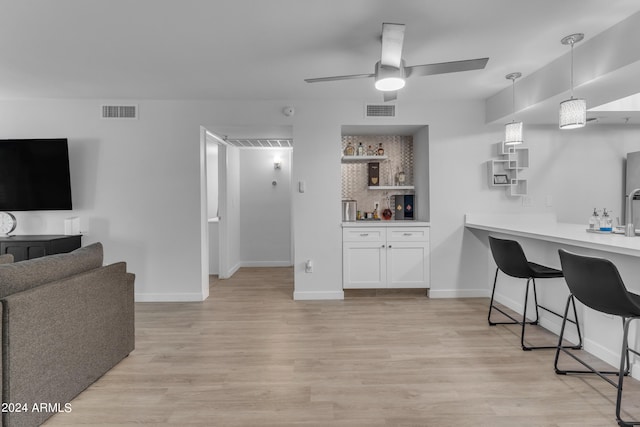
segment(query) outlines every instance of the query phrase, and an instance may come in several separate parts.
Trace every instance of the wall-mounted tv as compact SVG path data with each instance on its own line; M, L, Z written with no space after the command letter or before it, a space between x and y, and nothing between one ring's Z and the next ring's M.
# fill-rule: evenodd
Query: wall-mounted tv
M72 204L67 139L9 139L0 141L0 211L64 210L72 210Z

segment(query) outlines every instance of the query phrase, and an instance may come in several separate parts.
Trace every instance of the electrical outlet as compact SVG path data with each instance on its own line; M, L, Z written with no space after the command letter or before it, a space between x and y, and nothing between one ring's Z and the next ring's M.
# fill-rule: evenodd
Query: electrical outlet
M306 261L305 266L305 272L308 273L313 273L313 261L309 259L309 260Z

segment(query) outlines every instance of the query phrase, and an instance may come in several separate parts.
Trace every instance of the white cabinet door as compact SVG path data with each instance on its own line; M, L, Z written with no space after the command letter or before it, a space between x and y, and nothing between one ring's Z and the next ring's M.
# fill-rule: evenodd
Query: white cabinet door
M429 251L428 242L424 241L413 241L409 242L389 242L387 252L387 286L390 288L425 288L429 287Z
M387 273L386 246L383 242L344 242L343 247L343 288L347 289L366 288L386 288Z

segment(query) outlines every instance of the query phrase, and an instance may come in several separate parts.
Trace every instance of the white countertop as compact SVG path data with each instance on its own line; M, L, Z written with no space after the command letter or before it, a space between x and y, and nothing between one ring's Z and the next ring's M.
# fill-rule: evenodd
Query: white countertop
M622 234L606 233L608 234L590 233L586 231L586 224L557 223L554 215L546 214L535 215L499 214L465 214L465 227L470 228L525 237L609 252L640 257L640 236L632 237L627 237Z
M342 227L408 227L430 227L430 222L419 221L411 220L364 220L360 221L342 222Z

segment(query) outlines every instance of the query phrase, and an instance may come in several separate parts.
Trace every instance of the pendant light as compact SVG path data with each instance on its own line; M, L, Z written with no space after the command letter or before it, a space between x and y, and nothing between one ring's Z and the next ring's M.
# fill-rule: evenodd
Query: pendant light
M513 117L512 122L505 125L505 139L504 141L505 145L513 145L522 144L523 140L523 122L515 122L515 80L521 77L523 75L519 72L515 72L506 75L505 78L512 81L512 107Z
M571 77L570 81L571 93L571 98L560 103L559 118L559 129L574 129L584 127L586 123L586 102L584 99L574 98L573 93L574 84L573 79L573 65L574 67L573 50L574 44L580 41L584 38L584 34L580 33L576 33L565 37L561 40L562 45L571 45Z

